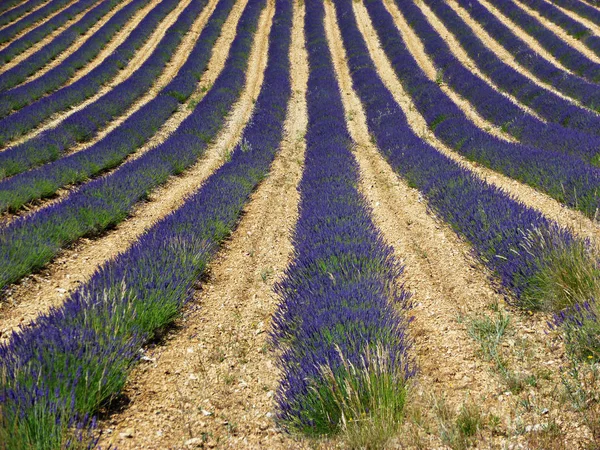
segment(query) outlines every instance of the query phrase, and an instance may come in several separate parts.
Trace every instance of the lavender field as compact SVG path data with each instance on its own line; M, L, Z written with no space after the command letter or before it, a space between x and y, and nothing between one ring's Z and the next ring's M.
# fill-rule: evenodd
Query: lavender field
M0 4L0 450L241 448L246 449L588 449L600 447L600 3L592 0L3 0Z

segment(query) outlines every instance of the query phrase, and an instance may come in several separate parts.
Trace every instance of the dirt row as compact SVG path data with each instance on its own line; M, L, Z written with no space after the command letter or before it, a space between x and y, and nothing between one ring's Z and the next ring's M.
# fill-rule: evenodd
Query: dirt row
M59 65L66 59L78 50L83 45L103 26L128 4L131 3L131 0L127 0L114 7L114 8L91 27L82 35L75 40L70 46L25 80L25 83L32 81L42 76L46 73Z
M194 166L180 176L173 178L163 186L152 192L146 202L139 204L133 211L128 219L97 239L82 239L62 253L42 271L25 278L18 284L11 287L6 294L5 301L0 304L0 333L6 337L10 331L22 323L27 323L53 306L62 304L69 292L88 279L100 265L127 249L153 224L183 203L185 196L196 190L201 184L223 160L229 143L239 132L243 119L238 111L236 121L232 121L225 129L217 144L209 148L203 158ZM222 32L215 45L206 71L199 83L195 95L200 96L205 87L210 86L222 70L230 47L235 35L235 29L248 0L240 0L233 8L223 27ZM182 106L159 131L135 156L147 151L163 142L192 111L188 104ZM65 190L59 198L46 202L43 206L51 205L69 193ZM246 100L244 107L248 107L250 94L242 94ZM259 76L252 71L249 76L249 81Z
M513 0L515 4L529 15L537 19L543 23L545 27L570 46L591 60L596 63L600 63L600 57L580 41L568 35L569 34L559 26L546 19L533 9L517 0Z
M28 15L47 5L50 0L46 0L36 6L24 15L19 17L11 22L7 24L0 28L3 28L12 24L21 19L27 15ZM2 14L3 15L23 5L27 0L26 0L19 2L13 6L4 11Z
M45 36L45 37L15 57L10 61L2 66L0 73L4 72L12 68L45 46L53 40L60 34L80 19L96 5L92 5L66 22L64 24Z
M26 141L36 136L44 131L55 127L76 112L86 107L106 94L117 85L123 82L133 74L149 57L156 48L168 29L176 20L191 0L182 0L165 18L156 28L149 38L135 54L126 66L118 72L115 78L105 85L100 88L96 93L83 102L65 111L58 112L31 131L10 143L11 146L17 145ZM103 51L105 57L109 55ZM76 81L71 78L70 83ZM90 66L85 66L91 70ZM127 36L123 36L123 41L126 37ZM133 31L135 27L130 29Z
M448 4L465 22L471 29L493 53L506 64L539 86L572 103L581 107L585 107L580 104L580 102L565 95L558 91L551 85L539 79L516 61L514 57L492 37L488 34L486 30L477 22L455 1L449 1Z
M547 0L543 0L547 3L554 6L556 8L573 19L589 29L595 35L600 36L600 26L586 18L577 14L577 13L570 10L552 2Z
M0 44L0 50L6 48L13 41L23 36L35 28L44 24L68 8L72 5L79 0L73 0L58 10L50 14L41 20L36 22L22 30L13 37L11 41ZM1 30L10 26L14 24L19 21L16 21L9 24L0 27L0 31ZM23 18L28 16L31 12L19 19L20 20Z
M336 28L331 4L326 3L330 43L341 87L350 130L359 147L356 153L362 172L361 189L373 208L374 219L386 239L394 248L398 257L405 263L404 286L412 292L416 307L412 312L415 318L411 326L420 372L413 392L415 404L432 395L442 398L456 411L470 399L488 414L499 417L502 434L482 433L480 447L503 445L525 439L513 435L515 421L520 420L533 425L544 419L538 411L520 411L519 402L527 395L543 398L553 418L561 422L565 442L576 445L587 431L580 427L578 415L560 407L560 400L552 396L560 375L559 366L564 360L563 350L555 336L549 339L545 316L524 316L507 305L502 297L491 288L488 271L473 259L471 248L446 225L431 214L418 191L410 188L394 173L368 138L369 134L360 101L353 91L340 36ZM530 373L537 367L547 367L549 378L527 393L513 396L488 363L481 360L477 345L467 334L468 318L489 315L492 308L500 308L512 317L515 342L527 346L530 353L527 358L512 357L509 362L517 372ZM372 52L378 45L373 29L365 33L368 16L362 3L353 2L353 6ZM377 60L378 71L397 97L406 98L400 87L391 83L391 66L382 71L381 52ZM427 437L426 448L439 444L439 437L433 433ZM411 110L399 101L406 114Z

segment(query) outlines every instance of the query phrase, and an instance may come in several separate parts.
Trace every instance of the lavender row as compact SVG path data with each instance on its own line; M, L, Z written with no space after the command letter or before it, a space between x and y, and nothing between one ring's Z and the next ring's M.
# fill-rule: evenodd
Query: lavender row
M119 165L129 154L133 153L146 143L178 108L181 102L185 102L193 93L202 74L206 68L210 57L212 48L219 35L225 20L236 0L221 0L218 4L198 39L187 60L173 80L159 92L157 96L125 120L122 124L96 143L86 149L64 157L36 169L25 172L0 182L0 211L17 210L30 201L54 195L58 189L69 184L79 183Z
M581 1L577 0L551 0L554 4L558 5L563 8L573 12L579 16L584 18L596 24L596 25L600 25L600 10L592 7Z
M99 0L78 0L45 23L33 29L24 35L10 42L8 46L0 50L0 60L5 63L11 61L14 57L18 55L46 37L55 30L60 27L73 18L87 9L92 7ZM4 30L0 30L1 35Z
M192 0L179 16L177 20L168 30L148 59L131 76L94 102L65 119L55 128L45 131L25 142L0 153L0 164L6 175L17 174L46 162L56 160L72 146L89 140L100 130L110 122L122 114L152 87L162 72L193 23L206 4L208 0Z
M590 111L578 107L547 90L541 88L511 67L505 64L476 37L470 29L454 11L444 3L436 1L428 1L429 5L439 18L454 34L482 72L486 74L499 86L500 90L508 92L553 123L545 123L521 109L468 69L454 56L446 43L429 23L419 7L402 2L402 9L412 22L413 28L424 44L426 53L431 57L440 71L442 77L455 91L468 100L471 104L484 118L497 125L525 145L566 153L594 163L600 163L600 136L591 136L587 133L600 133L600 116Z
M539 121L535 121L536 127L532 127L533 123L515 121L508 127L526 128L532 131L528 134L536 135L542 133L553 142L562 136L562 141L559 145L566 147L573 140L578 141L576 145L570 144L575 148L580 147L583 136L579 134L571 134L566 128L577 130L586 133L600 135L600 116L595 112L579 107L548 90L540 87L528 78L506 64L491 51L452 8L444 3L429 0L428 3L438 17L454 35L481 71L490 77L499 89L512 95L525 105L536 111L538 115L549 121L561 125L554 128L554 135L548 130L548 126ZM454 58L446 56L439 59L449 64L457 64ZM600 148L600 137L594 142L589 143L598 152ZM438 50L441 54L451 55L447 47L442 50ZM594 105L596 110L600 112L600 98ZM526 143L533 145L537 145L530 137ZM516 113L519 108L513 107Z
M20 109L45 95L54 91L64 84L79 70L95 58L114 36L131 18L136 12L147 4L151 0L134 0L118 12L77 50L57 66L40 77L21 86L13 88L23 81L30 68L36 67L43 58L41 51L33 55L20 65L0 75L0 118L4 117L13 111Z
M286 110L291 92L289 77L289 49L292 21L292 0L277 0L264 83L257 100L252 118L230 160L214 173L197 193L187 198L183 206L152 227L128 250L100 268L85 285L72 294L63 306L36 320L33 325L13 335L7 344L0 346L0 372L4 381L0 385L0 401L3 405L4 427L0 428L0 439L6 436L10 449L22 449L35 442L41 450L63 448L59 445L44 444L50 439L32 438L22 423L30 419L40 429L42 424L50 423L52 435L64 441L69 422L89 426L91 416L99 407L117 395L133 365L139 357L139 350L152 335L170 323L191 298L194 285L223 240L235 226L253 190L266 175L277 152L282 136ZM265 2L250 0L249 11L258 7ZM43 395L47 392L59 392L59 395Z
M136 52L147 40L160 24L163 19L177 6L180 0L163 0L148 14L117 49L99 65L86 75L75 82L27 106L11 115L0 120L0 146L4 146L9 140L15 139L39 125L53 114L74 106L97 93L103 85L111 81L127 64L134 56ZM49 140L44 144L51 148L61 143Z
M467 158L549 194L554 198L593 217L600 204L598 194L600 187L600 169L591 166L579 158L549 150L526 146L501 140L475 126L435 82L429 80L411 54L393 22L388 21L389 14L382 5L369 3L373 20L383 48L405 90L411 97L416 107L438 139L457 152ZM403 3L400 8L409 20L415 19L409 9L419 7Z
M123 165L111 174L86 184L59 202L30 215L16 220L0 230L0 289L46 264L65 246L84 236L96 234L124 220L135 204L144 199L155 188L196 162L222 127L227 113L240 95L246 80L246 68L258 17L263 6L263 1L253 1L248 6L238 27L225 67L209 91L192 113L164 143L152 149L137 159Z
M547 28L537 19L529 15L521 9L510 0L494 0L493 5L523 30L537 40L541 46L557 59L560 63L573 72L591 82L597 83L600 82L600 65L594 62L563 41Z
M110 0L101 2L89 11L78 21L65 30L57 36L48 44L11 69L1 74L0 75L0 93L24 81L31 75L43 67L72 45L78 38L86 32L120 3L118 0Z
M414 372L406 331L406 321L396 308L407 301L407 292L394 286L402 270L393 256L393 249L386 244L373 223L365 200L357 189L359 178L358 167L351 150L353 144L346 128L344 112L323 25L323 3L319 0L307 0L305 20L306 47L310 66L307 90L308 127L306 134L306 154L304 172L299 186L300 198L299 217L294 234L294 259L286 271L285 279L276 288L282 300L273 320L275 326L270 337L280 354L278 362L282 370L282 379L277 393L278 419L287 429L312 435L333 434L340 430L342 422L365 421L366 417L357 417L340 405L335 396L336 388L341 390L338 395L351 398L350 385L356 387L363 402L378 409L386 406L380 398L370 399L363 379L358 379L353 367L378 380L385 377L393 379L393 390L389 398L399 407L393 412L401 416L406 381Z
M600 86L556 67L529 47L524 41L477 0L457 0L460 6L476 21L501 45L511 54L520 65L544 82L549 84L561 93L577 100L584 106L596 111L600 111Z
M547 19L561 28L571 36L582 43L596 54L600 56L600 37L594 35L591 30L586 27L566 14L558 8L550 3L538 0L520 0L530 8L538 12L543 17Z
M35 8L46 2L48 0L27 0L17 7L16 5L23 0L5 0L0 6L0 27L4 26L24 16Z
M4 43L9 41L22 31L38 22L42 21L43 19L64 7L73 0L50 0L47 4L35 11L12 24L0 30L0 44Z
M365 108L369 128L379 148L394 170L422 193L428 199L428 205L460 235L470 242L479 258L498 276L502 287L522 304L528 306L537 292L536 280L554 261L549 254L556 248L570 248L576 240L572 235L544 217L538 212L521 204L501 190L473 176L467 169L443 155L416 135L410 128L405 115L379 77L351 11L351 0L336 0L341 9L338 15L344 43L346 47L354 85ZM376 26L377 34L397 73L414 99L423 98L436 86L433 82L423 82L423 92L415 89L418 80L411 80L406 76L407 72L416 71L410 59L403 55L407 50L390 14L379 0L368 0L366 6ZM457 139L470 140L471 136L458 119L451 119L453 132ZM525 168L534 176L543 176L533 160L514 165L515 172ZM496 151L488 145L489 157L493 158ZM439 122L438 128L448 128L449 122ZM427 102L438 102L436 96L429 96ZM544 245L535 239L540 235ZM568 171L567 167L562 163L562 171Z

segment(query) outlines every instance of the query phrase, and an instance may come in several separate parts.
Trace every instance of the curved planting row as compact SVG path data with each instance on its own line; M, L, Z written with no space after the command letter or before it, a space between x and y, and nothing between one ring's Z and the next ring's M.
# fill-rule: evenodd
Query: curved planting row
M33 9L48 1L49 0L27 0L17 7L16 5L23 0L5 0L0 5L0 27L4 26L23 17Z
M353 144L346 128L344 112L323 25L324 12L321 0L306 0L305 30L309 64L307 99L308 122L304 173L299 186L300 212L293 239L295 257L278 287L281 303L274 317L272 341L281 354L278 361L283 373L277 395L278 417L286 428L312 435L337 433L346 424L349 430L355 424L367 429L367 422L379 415L389 420L384 426L392 429L401 418L407 380L414 372L406 330L407 321L396 308L407 303L408 293L395 285L402 270L393 256L393 250L385 243L372 221L365 199L358 191L359 173L352 151Z
M225 67L209 91L192 113L165 142L105 177L92 181L59 202L28 216L16 220L0 230L0 266L5 269L0 274L0 289L47 263L65 246L86 235L92 235L124 220L136 203L144 199L150 191L165 182L170 176L181 172L196 162L223 125L227 113L240 95L245 83L248 60L256 25L264 0L253 0L247 7L238 25L235 39L231 47Z
M506 16L528 34L535 38L540 44L545 49L567 68L576 74L592 82L596 83L600 82L600 65L594 62L567 44L546 27L536 18L529 15L516 5L510 0L494 0L493 5Z
M600 12L599 10L588 5L581 1L577 0L550 0L555 4L559 5L559 6L571 11L584 18L589 20L595 24L600 26Z
M590 111L580 108L548 91L538 86L511 67L505 64L476 37L458 15L449 7L441 2L427 2L441 20L453 32L481 70L489 76L502 90L507 91L549 120L559 123L545 123L525 112L468 69L454 56L445 42L430 24L420 9L413 3L397 2L423 43L427 54L432 58L444 81L455 91L470 102L473 107L485 118L498 126L524 144L546 150L568 153L590 162L600 163L600 137L588 135L600 133L600 116ZM566 129L563 125L574 128Z
M600 37L594 35L592 31L579 22L575 20L555 6L544 1L538 0L520 0L525 4L532 9L536 11L543 17L547 19L561 28L571 36L582 43L596 54L600 56Z
M277 0L264 84L258 97L252 118L230 160L214 173L197 193L189 197L183 206L151 228L133 247L105 265L61 307L40 318L30 327L12 335L9 342L0 346L0 401L3 405L3 422L0 428L0 439L11 449L59 449L68 440L70 424L89 425L89 416L120 391L132 366L139 358L139 349L156 332L174 320L180 310L191 297L193 286L222 241L236 224L251 193L267 173L278 150L291 91L288 53L291 39L292 0ZM265 2L250 0L249 11L260 9ZM241 20L247 24L250 18L248 13ZM44 431L36 434L45 425Z
M571 134L567 128L590 134L600 135L600 116L596 113L577 106L548 90L541 87L498 58L473 32L454 10L444 3L429 0L425 2L430 6L437 16L454 35L480 70L488 76L499 89L512 95L522 103L538 113L543 119L561 125L550 131L548 126L539 121L528 121L524 123L514 120L508 128L528 129L527 142L531 145L536 145L531 135L543 134L548 137L539 145L547 149L549 143L561 138L560 146L566 148L569 142L576 149L581 146L584 138L579 134ZM589 143L597 154L600 147L600 139L593 143ZM488 98L487 104L493 103L494 109L503 109L496 106L498 100ZM487 96L492 89L488 88L484 94L480 89L476 89L480 96ZM450 54L449 50L446 45L443 49L437 48L440 53ZM595 110L600 111L600 102L594 104ZM504 115L496 120L507 120ZM513 107L515 114L519 111L518 107ZM585 155L590 151L581 151ZM438 34L438 45L441 39ZM513 134L519 134L513 130Z
M55 30L63 25L77 15L94 5L99 0L79 0L70 6L62 11L44 24L37 27L17 39L11 41L9 45L0 51L0 60L6 63L47 36ZM0 34L5 30L1 30Z
M379 77L362 36L357 27L350 0L335 0L339 7L338 18L347 52L354 86L364 106L370 130L379 148L395 171L427 198L429 206L460 235L470 242L479 258L498 276L504 289L509 292L524 306L539 306L540 291L557 279L556 271L561 271L561 262L557 255L580 251L585 253L585 246L570 234L535 211L516 201L502 191L473 176L470 171L443 155L412 132L405 115ZM377 27L378 35L384 49L389 51L393 65L401 79L407 78L405 72L415 70L396 52L393 57L390 50L401 49L401 41L391 16L379 0L368 0L366 6ZM424 92L416 92L411 81L405 83L413 98L426 96L431 87L424 84ZM541 176L533 162L517 165L535 175ZM464 127L452 125L460 136L464 136ZM435 95L426 100L435 104ZM441 122L438 127L447 127L446 122ZM563 162L561 169L567 171Z
M458 4L476 21L501 45L511 54L520 65L544 82L549 84L555 89L563 94L575 99L588 108L595 110L600 110L600 86L558 68L533 50L516 34L477 0L457 0Z
M466 118L465 114L446 95L437 84L427 78L407 48L390 15L382 3L370 1L367 5L382 46L405 90L411 97L416 107L423 116L430 128L439 139L448 146L465 157L547 193L556 199L593 217L600 204L600 169L591 166L579 158L562 153L512 143L501 140L481 130ZM403 9L410 7L419 8L414 5L403 4Z
M28 141L8 149L0 154L0 164L6 176L17 174L46 162L56 160L73 145L90 140L94 135L111 121L123 113L151 88L170 60L184 36L209 0L192 0L179 16L177 20L168 30L148 59L128 78L95 101L62 121L57 127L43 132Z
M12 24L0 30L0 44L2 44L9 41L22 31L38 22L40 22L48 16L63 8L73 0L50 0L47 4L35 11Z
M60 188L66 185L80 182L119 165L129 154L133 153L146 143L176 110L184 102L192 95L202 74L206 68L211 55L211 50L219 35L223 25L236 0L220 0L189 56L186 62L172 81L159 92L157 96L125 120L122 124L96 143L88 148L33 170L25 172L0 182L0 211L16 210L28 202L53 195Z
M114 52L92 71L75 82L59 90L0 120L0 146L4 146L7 141L14 139L33 129L53 114L77 105L98 92L103 85L111 81L128 63L134 56L136 52L150 37L163 20L178 4L180 0L163 0L146 16L128 37ZM46 145L51 146L56 144L49 140Z
M0 118L4 117L14 110L18 110L45 95L54 91L64 84L80 69L96 57L115 35L132 17L136 12L147 4L151 0L134 0L116 14L92 36L76 51L56 67L37 79L16 88L13 87L23 81L30 68L39 66L37 52L17 67L0 74Z
M112 0L100 3L89 11L79 20L53 39L49 44L40 49L16 66L5 72L0 75L0 93L24 81L31 75L54 59L61 53L69 48L79 37L85 33L119 4L120 0Z

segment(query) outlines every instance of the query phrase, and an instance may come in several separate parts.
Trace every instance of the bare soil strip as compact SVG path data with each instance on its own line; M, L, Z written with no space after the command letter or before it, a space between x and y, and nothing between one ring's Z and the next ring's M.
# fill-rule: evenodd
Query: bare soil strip
M497 436L486 430L477 438L481 449L526 439L514 435L516 422L521 421L527 424L540 420L539 414L520 410L518 405L523 396L543 397L548 406L550 414L564 425L568 442L577 444L583 433L575 422L580 419L569 411L562 411L560 402L551 395L556 389L559 365L564 357L561 346L547 336L546 317L523 317L516 313L512 315L513 345L517 339L525 341L531 354L526 359L511 355L509 363L516 371L530 373L541 366L548 369L550 380L540 381L536 389L513 396L491 366L480 358L477 343L467 336L468 319L478 315L489 315L490 306L496 305L511 312L516 312L505 305L503 298L491 288L487 270L472 257L472 249L445 224L431 214L418 191L409 187L392 170L369 139L368 129L360 100L353 91L340 36L330 4L326 3L328 34L341 87L351 135L358 145L356 155L361 171L361 190L371 205L375 222L405 265L403 280L407 289L413 293L415 319L411 325L420 372L409 403L432 394L445 397L453 412L467 401L475 402L481 410L499 417L501 434ZM353 2L363 33L368 16L362 3ZM438 447L441 443L438 436L429 435L422 448ZM414 436L399 436L400 445L416 446ZM365 34L373 48L375 34L372 29ZM391 88L398 98L405 96L403 91Z
M455 1L448 1L447 3L465 22L468 26L494 54L506 64L539 86L568 101L576 105L588 109L578 101L561 93L550 84L538 78L524 67L520 65L510 53L492 37L488 34L486 30L477 22ZM430 8L424 5L424 9L428 13L433 14Z
M530 8L526 5L517 0L513 0L516 5L528 14L534 17L542 22L544 26L554 33L558 37L574 49L596 63L600 63L600 57L581 42L570 36L560 27L542 16L536 11Z
M513 22L491 3L486 0L478 0L481 5L488 9L491 13L514 33L520 37L533 51L557 67L566 72L573 75L572 71L566 67L552 55L540 45L538 41L524 31L517 25Z
M9 45L15 40L18 39L30 31L39 26L44 24L59 14L79 0L73 0L58 10L41 20L32 24L28 27L22 30L17 34L9 41L2 44L0 44L0 50L3 49ZM1 30L10 26L16 23L17 21L11 23L4 26L0 27L0 31ZM30 13L26 14L29 15ZM18 19L21 20L22 18Z
M466 159L437 139L427 126L425 121L414 105L410 97L404 90L383 50L380 46L376 33L366 9L362 4L354 4L355 11L359 27L367 43L371 56L384 83L392 93L395 99L406 115L411 128L425 140L446 156L459 163L477 176L500 188L531 208L537 209L547 217L570 229L582 237L589 238L594 242L600 243L600 230L594 222L579 212L566 207L550 197L532 188L506 176Z
M109 56L115 51L117 47L123 43L132 32L136 29L139 24L153 8L157 6L160 2L159 0L153 0L136 12L130 20L115 35L100 52L95 58L77 72L73 76L66 85L73 83L89 73L104 61Z
M553 1L543 0L547 3L553 6L574 20L578 22L582 25L588 28L595 36L600 36L600 26L596 24L588 19L577 14L577 13L570 10L552 2Z
M103 26L114 16L127 5L132 2L130 0L126 0L118 5L105 16L101 19L85 33L75 40L74 43L43 67L27 78L26 83L35 80L59 65L81 47L85 43Z
M497 92L501 94L508 99L514 104L529 114L544 122L547 122L538 115L535 111L524 105L516 98L511 95L500 91L491 79L487 75L480 71L476 64L462 47L459 42L454 36L437 17L426 4L422 3L417 4L430 24L443 39L447 44L451 52L463 66L467 68L475 75L484 81Z
M47 5L51 0L48 0L44 2L40 4L39 4L22 16L19 17L11 22L8 23L1 27L2 28L3 28L10 25L23 18L30 14ZM22 6L27 0L24 0L15 5L8 9L3 12L2 15L9 12L18 7Z
M221 34L215 43L207 69L203 74L194 93L186 103L182 104L178 108L149 141L134 153L128 156L123 163L131 161L140 157L148 151L164 142L172 132L176 130L179 126L193 111L192 102L197 102L203 97L223 69L231 44L235 36L235 30L247 0L236 2L223 27ZM56 195L50 198L38 200L29 205L22 210L15 213L4 212L0 216L0 223L7 224L19 217L32 214L38 210L60 201L76 188L71 186L59 190ZM206 21L216 6L218 0L211 0L209 4L199 17L195 25ZM87 143L74 148L79 151L92 145L103 137L111 130L117 127L110 124L108 129L100 132L99 137ZM107 176L119 169L120 166L106 172L103 176ZM185 62L174 58L173 64L177 62L176 66L180 66ZM126 118L125 116L118 120L120 125ZM165 85L166 83L154 85L157 86ZM195 40L198 35L194 35Z
M116 86L123 82L133 74L150 56L166 33L168 29L177 19L182 12L192 0L182 0L167 16L157 27L145 44L137 51L126 67L119 71L114 79L100 88L98 92L80 104L66 111L59 112L28 133L13 141L5 149L17 145L34 137L46 130L56 127L64 120L76 112L86 107L106 94Z
M12 68L44 47L56 38L60 34L80 19L93 8L98 4L94 4L59 27L47 35L41 40L30 47L15 57L10 61L2 66L0 73L4 72Z
M126 411L113 417L104 425L112 431L104 444L112 442L123 448L177 448L206 446L224 448L266 448L273 449L302 448L306 446L278 432L272 419L274 406L273 395L279 379L279 373L273 362L273 355L268 351L267 334L278 301L272 286L283 274L292 253L291 234L297 218L298 193L296 188L301 177L305 146L303 139L307 121L305 97L307 77L307 63L304 48L302 8L296 4L291 53L293 94L286 119L286 134L269 176L252 196L238 227L210 267L209 279L197 293L193 304L177 330L169 336L165 345L154 348L146 354L153 361L135 371L126 390L130 403Z
M260 20L247 71L247 82L239 101L233 107L225 125L215 144L210 146L201 160L180 176L172 177L166 184L150 193L148 201L138 205L128 219L97 239L82 239L61 254L41 272L28 277L8 290L5 303L0 303L0 339L7 337L8 333L20 324L29 322L52 306L60 305L72 290L89 279L100 265L129 248L139 237L145 231L156 222L184 203L186 197L197 190L212 173L225 162L228 153L234 146L251 114L254 100L259 92L266 63L269 11L264 12ZM240 4L242 9L247 1L241 0Z
M397 27L401 34L408 49L428 78L433 81L437 80L438 71L426 54L423 44L419 38L408 24L400 11L392 1L388 1L383 3L392 16ZM476 110L472 107L469 101L463 98L456 93L445 84L441 82L440 87L447 96L465 113L466 117L480 128L501 139L511 142L516 142L516 140L496 126L478 114ZM468 66L471 71L476 69ZM420 134L426 130L419 130Z

